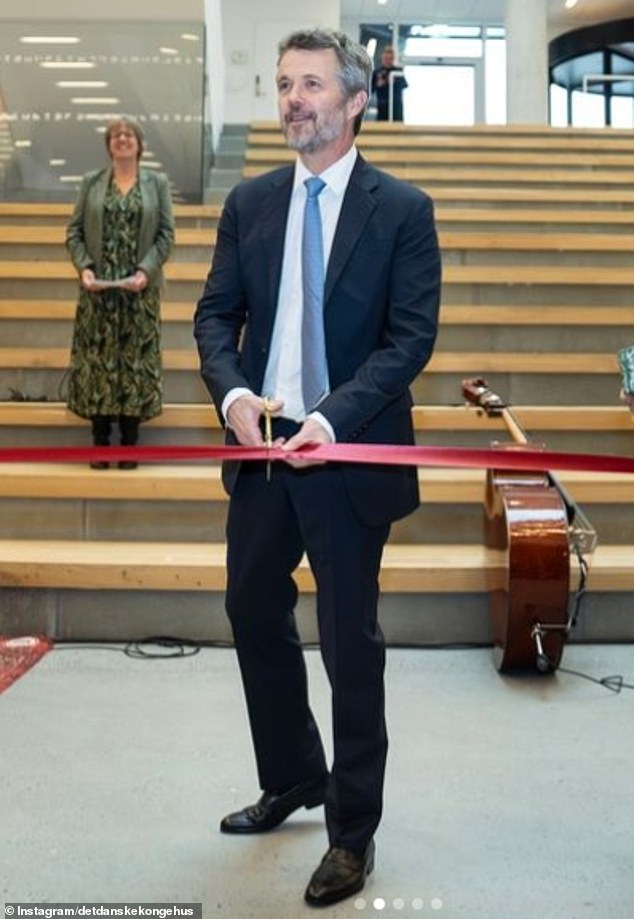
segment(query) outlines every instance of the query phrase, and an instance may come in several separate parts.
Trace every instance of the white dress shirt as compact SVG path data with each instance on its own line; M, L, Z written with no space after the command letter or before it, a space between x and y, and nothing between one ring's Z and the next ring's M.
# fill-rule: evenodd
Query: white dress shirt
M304 180L313 176L298 158L295 167L294 183L290 201L286 229L282 267L276 315L271 344L261 395L283 400L284 404L281 414L285 417L301 422L306 416L302 398L301 375L302 274L301 263L301 246L304 210L307 194ZM326 184L318 198L322 221L324 263L326 271L344 196L357 156L357 148L353 145L348 152L319 176ZM225 418L232 402L247 390L233 388L223 400L222 411ZM334 441L334 433L329 423L317 410L310 415L320 421Z

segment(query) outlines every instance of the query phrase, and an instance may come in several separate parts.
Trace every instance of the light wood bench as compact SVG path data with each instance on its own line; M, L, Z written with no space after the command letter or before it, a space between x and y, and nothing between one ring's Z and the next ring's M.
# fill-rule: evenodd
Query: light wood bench
M77 280L77 274L70 261L62 260L41 260L37 261L0 259L0 279L59 280ZM209 270L209 262L177 262L171 261L166 264L164 271L166 279L173 281L191 281L203 283Z
M576 305L564 306L551 304L535 305L466 305L444 304L441 310L441 325L492 326L522 325L579 326L632 326L634 322L634 307L599 305L595 307ZM0 299L0 319L35 320L72 320L75 314L76 306L75 301L26 299ZM162 320L166 323L193 321L196 304L193 300L181 302L163 301L161 305Z
M418 144L389 147L365 146L362 141L359 146L367 161L384 169L411 166L430 169L437 168L446 171L446 166L496 169L500 167L529 168L532 173L545 169L565 169L574 176L580 171L617 169L630 171L634 165L634 154L608 152L596 153L551 151L506 149L492 151L472 147L466 150L438 150L434 148L420 149ZM262 164L266 166L294 162L296 154L285 145L269 146L254 145L245 151L244 161L249 165Z
M529 352L460 352L436 352L425 369L425 373L458 373L464 376L492 373L573 374L611 374L617 378L618 366L616 354L608 353L552 352L534 354ZM50 347L0 347L0 368L65 369L69 364L69 349ZM192 344L192 349L165 349L162 356L164 369L170 371L199 371L199 357Z
M633 176L631 170L606 169L587 171L557 168L548 170L505 168L486 169L473 166L441 165L398 165L391 161L382 165L386 172L397 178L413 184L420 184L430 188L442 185L454 188L471 184L495 188L499 186L520 184L548 187L554 186L575 187L602 187L617 186L625 190L631 190ZM262 175L274 167L292 161L282 158L253 162L253 157L246 153L246 164L242 171L243 178L251 178Z
M70 218L74 206L72 202L38 202L0 201L0 219L8 217L37 217ZM212 221L218 219L222 209L222 205L216 204L173 204L173 212L175 219L197 219L203 221Z
M510 132L482 135L472 132L468 134L451 134L451 127L440 133L435 133L420 129L399 133L369 129L371 124L367 121L356 141L362 153L379 149L397 152L405 149L437 154L452 151L465 151L485 154L498 151L530 155L534 152L547 156L556 155L573 155L595 157L623 155L626 161L632 152L631 140L623 136L615 137L548 135L517 135ZM247 137L247 149L259 148L286 149L286 142L280 130L252 130Z
M628 234L582 231L583 225L579 219L580 231L576 232L550 231L546 226L542 232L477 230L459 231L447 229L439 231L439 243L443 250L537 251L558 252L632 252L634 248L634 239ZM67 256L63 249L64 233L61 227L30 226L0 227L0 245L37 245L59 247L60 255ZM216 241L217 233L215 229L184 228L176 231L175 242L176 247L209 247L210 252Z
M518 405L513 409L521 424L527 431L634 432L634 417L625 406L616 404L607 406L593 405ZM505 432L506 428L501 418L489 418L477 409L464 406L417 405L412 408L413 425L418 432L481 431L497 434ZM40 402L0 401L0 426L23 427L83 428L88 426L88 422L71 413L62 402ZM165 403L162 414L147 423L151 427L171 429L207 429L218 431L221 427L211 403Z
M578 265L572 266L541 265L518 265L502 263L486 265L444 265L443 282L445 286L453 284L526 285L560 285L588 287L625 286L634 287L634 267ZM77 280L75 271L70 263L63 261L0 260L0 279L52 281L57 280ZM209 262L168 262L165 268L166 280L174 282L195 282L203 285L209 271Z
M590 214L580 209L565 210L558 208L466 207L442 205L442 199L451 200L456 196L451 189L440 189L433 195L440 203L436 208L437 223L472 223L476 225L488 222L505 223L541 223L546 233L552 223L576 225L584 232L589 225L602 225L625 226L634 224L634 210L618 210L614 208L594 208ZM63 244L65 233L64 224L30 223L21 224L13 223L0 226L0 242L25 242ZM215 243L216 233L214 227L189 227L176 224L176 245L198 245ZM10 205L9 214L32 221L33 217L45 219L47 215L47 206L29 204L29 212L23 214L18 205ZM2 216L2 206L9 207L8 202L0 202L0 221ZM220 217L221 206L215 206L216 219ZM473 189L473 194L482 197L482 189ZM205 210L200 211L200 221L207 219ZM467 203L468 199L461 189L459 197ZM536 190L524 190L538 199ZM70 216L64 204L63 217ZM500 190L496 189L493 195L498 195Z
M63 255L67 257L64 246L65 236L65 228L61 226L33 225L8 225L4 226L0 224L0 245L26 245L57 246L64 250ZM177 227L174 241L176 247L211 246L215 245L217 232L215 228L200 227Z
M607 226L628 228L634 226L634 210L623 210L594 208L590 211L580 209L513 207L450 207L440 203L435 208L436 222L440 225L448 225L448 230L455 222L473 225L474 232L482 223L495 223L505 227L509 224L539 224L542 232L550 233L553 224L568 225L573 229L577 227L579 232L586 232L591 228L598 226Z
M34 320L73 320L76 310L76 301L69 300L16 299L0 299L0 319L12 319L25 321ZM161 302L161 315L162 321L167 323L182 322L192 322L196 303L193 298L191 301L177 302Z
M226 502L227 496L220 479L220 463L209 461L204 463L178 464L146 463L131 471L113 469L96 472L85 464L40 462L26 463L0 463L0 498L162 501L215 501ZM424 504L482 504L485 488L485 471L480 469L467 469L419 467L418 477ZM634 503L634 475L561 471L556 477L580 505Z
M441 307L441 325L490 326L563 326L577 327L592 326L632 326L634 322L634 306L607 306L603 304L593 306L541 304L537 305L466 305L446 304Z
M521 203L527 207L543 207L549 210L556 206L582 208L597 207L603 210L607 204L613 204L615 208L625 208L634 203L634 190L626 187L620 189L583 187L571 187L568 182L548 187L536 187L525 186L523 182L501 186L452 186L431 181L420 185L422 189L428 192L436 203L458 202L461 207L471 201L499 207ZM591 223L591 214L587 216Z
M462 126L432 125L413 125L400 122L381 122L366 120L358 139L375 138L382 142L403 142L409 145L421 140L445 142L462 139L469 144L493 142L532 144L542 146L565 147L569 144L578 144L585 148L592 149L622 145L622 149L631 149L631 131L627 129L596 127L558 127L540 124L479 124ZM277 139L282 139L279 123L274 120L254 120L249 127L248 140L269 134Z
M0 587L38 588L42 589L219 591L225 590L225 545L221 543L166 543L53 540L13 540L0 540ZM382 593L457 593L486 592L488 579L497 574L502 578L505 563L501 553L476 545L389 545L385 548L380 576ZM634 590L634 547L625 545L601 545L594 552L587 587L588 592ZM314 592L315 584L305 558L300 565L296 577L301 592Z

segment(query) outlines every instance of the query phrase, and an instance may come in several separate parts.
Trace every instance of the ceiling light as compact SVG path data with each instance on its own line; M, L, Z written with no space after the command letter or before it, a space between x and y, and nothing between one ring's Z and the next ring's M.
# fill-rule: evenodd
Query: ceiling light
M565 0L565 8L570 9L576 6L578 2L578 0Z
M189 41L197 41L199 40L199 36L195 34L191 33L182 33L180 37L184 40Z
M31 147L32 141L28 139L22 140L16 140L14 143L15 148L26 148Z
M110 105L119 104L120 100L116 97L107 97L71 97L70 101L72 104L83 105L87 104L90 105Z
M179 53L177 49L166 47L160 47L159 50L161 53L169 55L176 55Z
M83 175L62 175L57 177L60 182L74 183L77 182L77 183L81 182Z
M49 160L49 165L54 166L61 166L66 164L66 160L62 158L54 158Z
M106 88L109 84L105 81L68 81L65 80L61 81L57 81L55 85L61 88Z
M96 67L95 62L83 61L43 61L38 63L40 67L50 69L91 69Z
M78 37L68 36L23 36L19 38L21 43L30 44L77 44L81 41Z

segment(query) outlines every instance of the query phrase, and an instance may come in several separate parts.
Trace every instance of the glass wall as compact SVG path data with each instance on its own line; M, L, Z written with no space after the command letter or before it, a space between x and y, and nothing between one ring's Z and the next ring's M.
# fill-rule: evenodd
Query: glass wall
M568 124L579 127L603 127L608 126L630 129L634 127L634 18L601 23L562 34L549 43L549 55L551 82L551 109L554 124Z
M140 121L147 141L142 165L168 173L175 201L202 201L203 168L210 155L205 142L210 132L203 124L204 62L204 24L191 22L37 22L36 33L34 23L14 21L3 22L0 40L0 196L8 199L73 200L83 173L108 163L103 137L107 121L122 112Z
M380 66L381 54L386 45L394 47L398 65L403 69L409 85L403 95L404 122L415 124L466 125L476 123L505 124L507 120L506 95L506 49L505 30L501 26L410 22L367 23L360 26L360 39L373 58L375 68ZM634 20L622 20L580 30L560 37L551 43L550 123L554 126L602 127L608 125L621 128L634 128ZM376 110L370 102L369 118L376 117Z
M447 24L409 23L364 24L360 28L360 39L373 58L375 68L380 66L382 52L387 45L395 48L398 65L403 68L409 86L403 93L404 122L415 124L469 125L477 122L506 123L506 70L504 28L490 26ZM376 111L371 102L369 117L374 117Z

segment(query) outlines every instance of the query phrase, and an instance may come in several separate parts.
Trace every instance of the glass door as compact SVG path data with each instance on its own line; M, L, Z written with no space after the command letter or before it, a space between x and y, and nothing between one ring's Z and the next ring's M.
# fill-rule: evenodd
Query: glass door
M404 72L408 85L403 95L403 114L405 123L424 125L473 125L476 121L476 86L475 67L472 63L450 64L419 63L405 65Z

